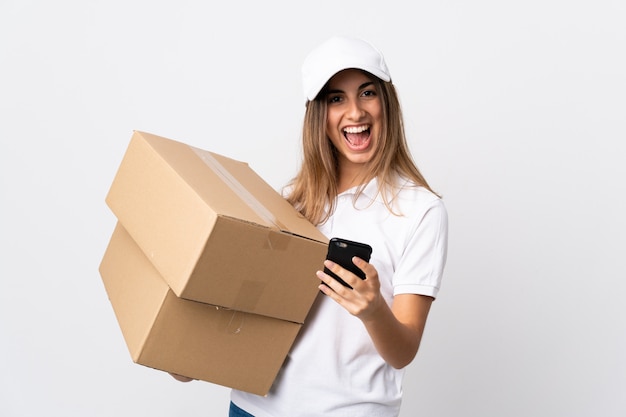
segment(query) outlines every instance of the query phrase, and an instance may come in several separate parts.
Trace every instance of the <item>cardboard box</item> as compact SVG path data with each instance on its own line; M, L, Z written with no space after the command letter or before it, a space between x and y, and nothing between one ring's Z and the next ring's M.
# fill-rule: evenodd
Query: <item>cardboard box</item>
M268 392L302 324L223 308L178 298L170 289L159 273L122 226L118 222L100 266L100 273L124 337L134 362L150 367L179 374L262 395Z
M327 238L296 211L282 196L259 177L247 164L176 141L137 131L133 135L106 199L108 205L121 223L178 297L297 323L303 322L318 292L315 271L321 268L327 246Z

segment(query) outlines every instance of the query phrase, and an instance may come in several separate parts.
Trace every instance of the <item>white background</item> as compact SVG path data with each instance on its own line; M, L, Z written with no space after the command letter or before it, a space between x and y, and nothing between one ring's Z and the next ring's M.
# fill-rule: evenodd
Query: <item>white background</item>
M368 39L384 52L403 103L412 150L427 179L444 197L450 216L450 250L444 285L430 317L421 351L406 375L403 416L521 416L626 416L626 186L626 3L620 0L432 1L154 1L56 1L0 0L0 245L0 416L226 416L229 389L202 382L180 384L164 373L132 363L97 270L116 220L103 201L134 129L143 130L245 161L277 189L294 174L299 160L300 127L304 109L299 67L308 50L333 34L353 34Z

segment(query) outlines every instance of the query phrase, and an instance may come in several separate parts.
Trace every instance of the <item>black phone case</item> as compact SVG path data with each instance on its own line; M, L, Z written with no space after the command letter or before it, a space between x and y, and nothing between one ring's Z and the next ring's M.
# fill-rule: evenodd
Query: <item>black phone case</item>
M365 279L365 274L352 262L352 258L356 256L368 262L369 262L373 248L367 244L362 243L339 238L332 238L329 243L328 250L326 258L340 265L344 268L350 271L362 279ZM352 287L335 274L325 267L324 272L331 276L345 286L351 288Z

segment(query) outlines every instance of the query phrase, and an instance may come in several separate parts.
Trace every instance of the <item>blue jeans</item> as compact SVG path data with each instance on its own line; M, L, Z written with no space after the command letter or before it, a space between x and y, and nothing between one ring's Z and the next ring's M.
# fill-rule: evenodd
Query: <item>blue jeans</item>
M252 414L248 413L235 405L232 401L230 404L229 415L229 417L254 417Z

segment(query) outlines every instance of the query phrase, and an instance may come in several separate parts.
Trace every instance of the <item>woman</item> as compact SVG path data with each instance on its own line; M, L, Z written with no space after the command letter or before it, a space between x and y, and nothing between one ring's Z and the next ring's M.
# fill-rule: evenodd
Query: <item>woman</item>
M411 158L406 141L399 101L383 56L370 44L354 38L333 37L310 53L303 66L303 82L307 100L303 131L303 159L301 169L286 191L286 198L328 237L339 237L368 244L374 248L370 262L355 258L354 263L366 274L364 280L327 260L324 265L352 287L346 287L323 272L318 272L321 293L310 312L306 322L269 394L264 397L233 390L230 416L282 417L309 416L397 416L401 405L403 368L413 360L418 350L431 304L439 289L447 252L447 214L441 199L432 191Z

